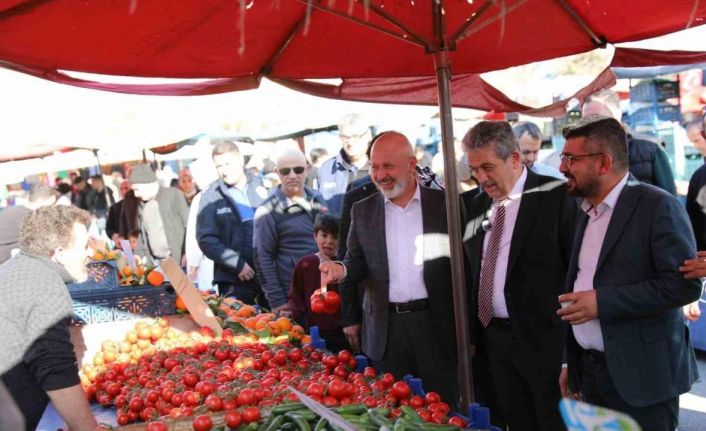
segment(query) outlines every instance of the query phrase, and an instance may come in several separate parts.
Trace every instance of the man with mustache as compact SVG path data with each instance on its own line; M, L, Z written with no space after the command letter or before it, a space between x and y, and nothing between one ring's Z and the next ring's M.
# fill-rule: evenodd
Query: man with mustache
M342 321L349 344L357 351L359 345L378 370L393 373L397 379L411 373L424 381L424 390L439 392L446 402L456 405L458 393L448 238L446 223L444 192L419 186L416 177L416 161L411 144L403 134L389 131L376 138L371 151L371 177L379 192L353 204L347 251L343 262L324 262L319 266L325 283L345 281L355 284L365 281L364 299L361 307L356 296L343 289Z
M317 215L328 210L321 195L304 185L307 175L307 162L304 154L297 149L287 149L277 158L275 170L281 183L267 200L255 210L253 247L255 255L255 263L263 292L273 312L287 311L288 294L293 272L297 261L307 255L314 253L318 250L314 236L314 223Z
M560 308L558 297L564 290L564 280L569 261L577 205L575 200L567 196L565 183L556 178L540 175L523 165L518 141L509 123L484 121L469 130L463 139L469 165L483 190L462 198L466 207L467 221L464 237L464 248L469 264L466 275L470 289L468 294L472 342L475 346L474 373L486 376L479 382L478 393L499 404L499 412L512 430L564 430L558 409L560 394L556 384L561 369L565 326L555 313Z
M676 198L657 187L638 182L628 171L628 138L621 124L611 117L593 116L584 118L564 130L565 141L560 169L566 176L568 193L583 198L567 278L567 293L559 297L564 307L557 313L571 325L567 339L568 368L563 370L560 384L565 395L581 396L586 402L627 413L646 431L677 429L679 395L688 391L699 375L681 307L697 299L702 291L700 280L685 280L677 269L682 262L696 253L694 236L685 210Z

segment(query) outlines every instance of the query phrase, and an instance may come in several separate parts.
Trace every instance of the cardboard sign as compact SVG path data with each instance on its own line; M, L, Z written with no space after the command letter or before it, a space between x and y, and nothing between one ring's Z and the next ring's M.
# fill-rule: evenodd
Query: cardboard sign
M120 240L121 247L127 261L127 264L131 266L134 272L137 269L134 257L134 254L129 241L122 239L124 240Z
M177 294L184 302L189 312L198 325L210 327L219 337L222 333L222 328L219 322L214 315L211 309L206 303L203 298L187 276L172 257L168 257L160 262L160 266L162 270L168 277Z

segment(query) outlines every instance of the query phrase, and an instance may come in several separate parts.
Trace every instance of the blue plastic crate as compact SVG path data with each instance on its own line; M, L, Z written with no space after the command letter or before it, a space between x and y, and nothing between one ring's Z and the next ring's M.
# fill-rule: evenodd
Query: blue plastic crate
M70 290L73 302L73 313L72 324L76 325L117 321L133 319L137 317L148 316L154 317L176 314L175 304L177 296L171 284L165 284L161 286L144 286L96 289L92 290Z
M119 283L117 273L117 269L115 261L92 261L87 264L88 279L84 282L78 283L72 283L68 284L69 291L92 291L96 290L101 291L106 289L119 288Z
M669 121L681 122L682 119L680 110L680 106L666 103L662 103L654 106L642 108L629 115L628 122L633 128L637 125L652 124L660 122L671 122Z
M671 98L675 98L679 97L679 83L676 81L658 79L656 80L649 80L641 81L630 89L630 102L640 102L657 103Z

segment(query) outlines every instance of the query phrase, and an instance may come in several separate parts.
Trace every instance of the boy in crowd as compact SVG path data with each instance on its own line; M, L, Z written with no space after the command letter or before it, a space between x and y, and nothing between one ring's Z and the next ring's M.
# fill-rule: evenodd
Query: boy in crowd
M339 309L333 314L314 314L311 309L310 298L314 291L321 287L321 274L319 268L320 261L335 260L337 251L339 224L339 218L329 213L322 213L317 216L314 226L314 237L318 248L318 252L304 257L297 262L293 272L287 307L294 320L302 323L307 330L312 326L318 326L320 330L320 335L326 342L326 348L333 352L337 352L343 349L350 349L342 330ZM330 284L326 289L338 292L338 288L336 284Z

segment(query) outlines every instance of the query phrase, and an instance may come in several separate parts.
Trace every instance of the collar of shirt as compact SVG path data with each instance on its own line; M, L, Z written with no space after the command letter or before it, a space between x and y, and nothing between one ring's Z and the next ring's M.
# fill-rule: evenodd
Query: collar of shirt
M359 171L369 171L369 160L363 166L359 167L348 161L343 149L341 149L336 156L336 167L341 167L345 170L349 171L355 174Z
M274 193L277 197L285 211L294 206L298 206L303 208L307 210L311 210L311 204L312 196L309 189L305 186L304 191L305 191L304 196L294 198L290 198L282 192L281 186L278 186Z
M522 194L523 194L527 177L527 168L522 165L522 173L516 182L508 196L507 199L511 200L515 200L521 198Z
M419 183L415 181L416 185L415 192L412 198L407 204L405 207L401 207L395 204L383 194L381 193L384 199L386 206L390 205L394 208L404 210L408 209L413 202L418 201L416 202L421 202L420 193L420 188Z
M614 208L622 191L626 185L629 178L629 173L626 173L624 177L620 180L606 196L593 212L594 207L585 199L582 202L581 209L588 214L589 217L594 218L600 217L604 212L607 207Z

